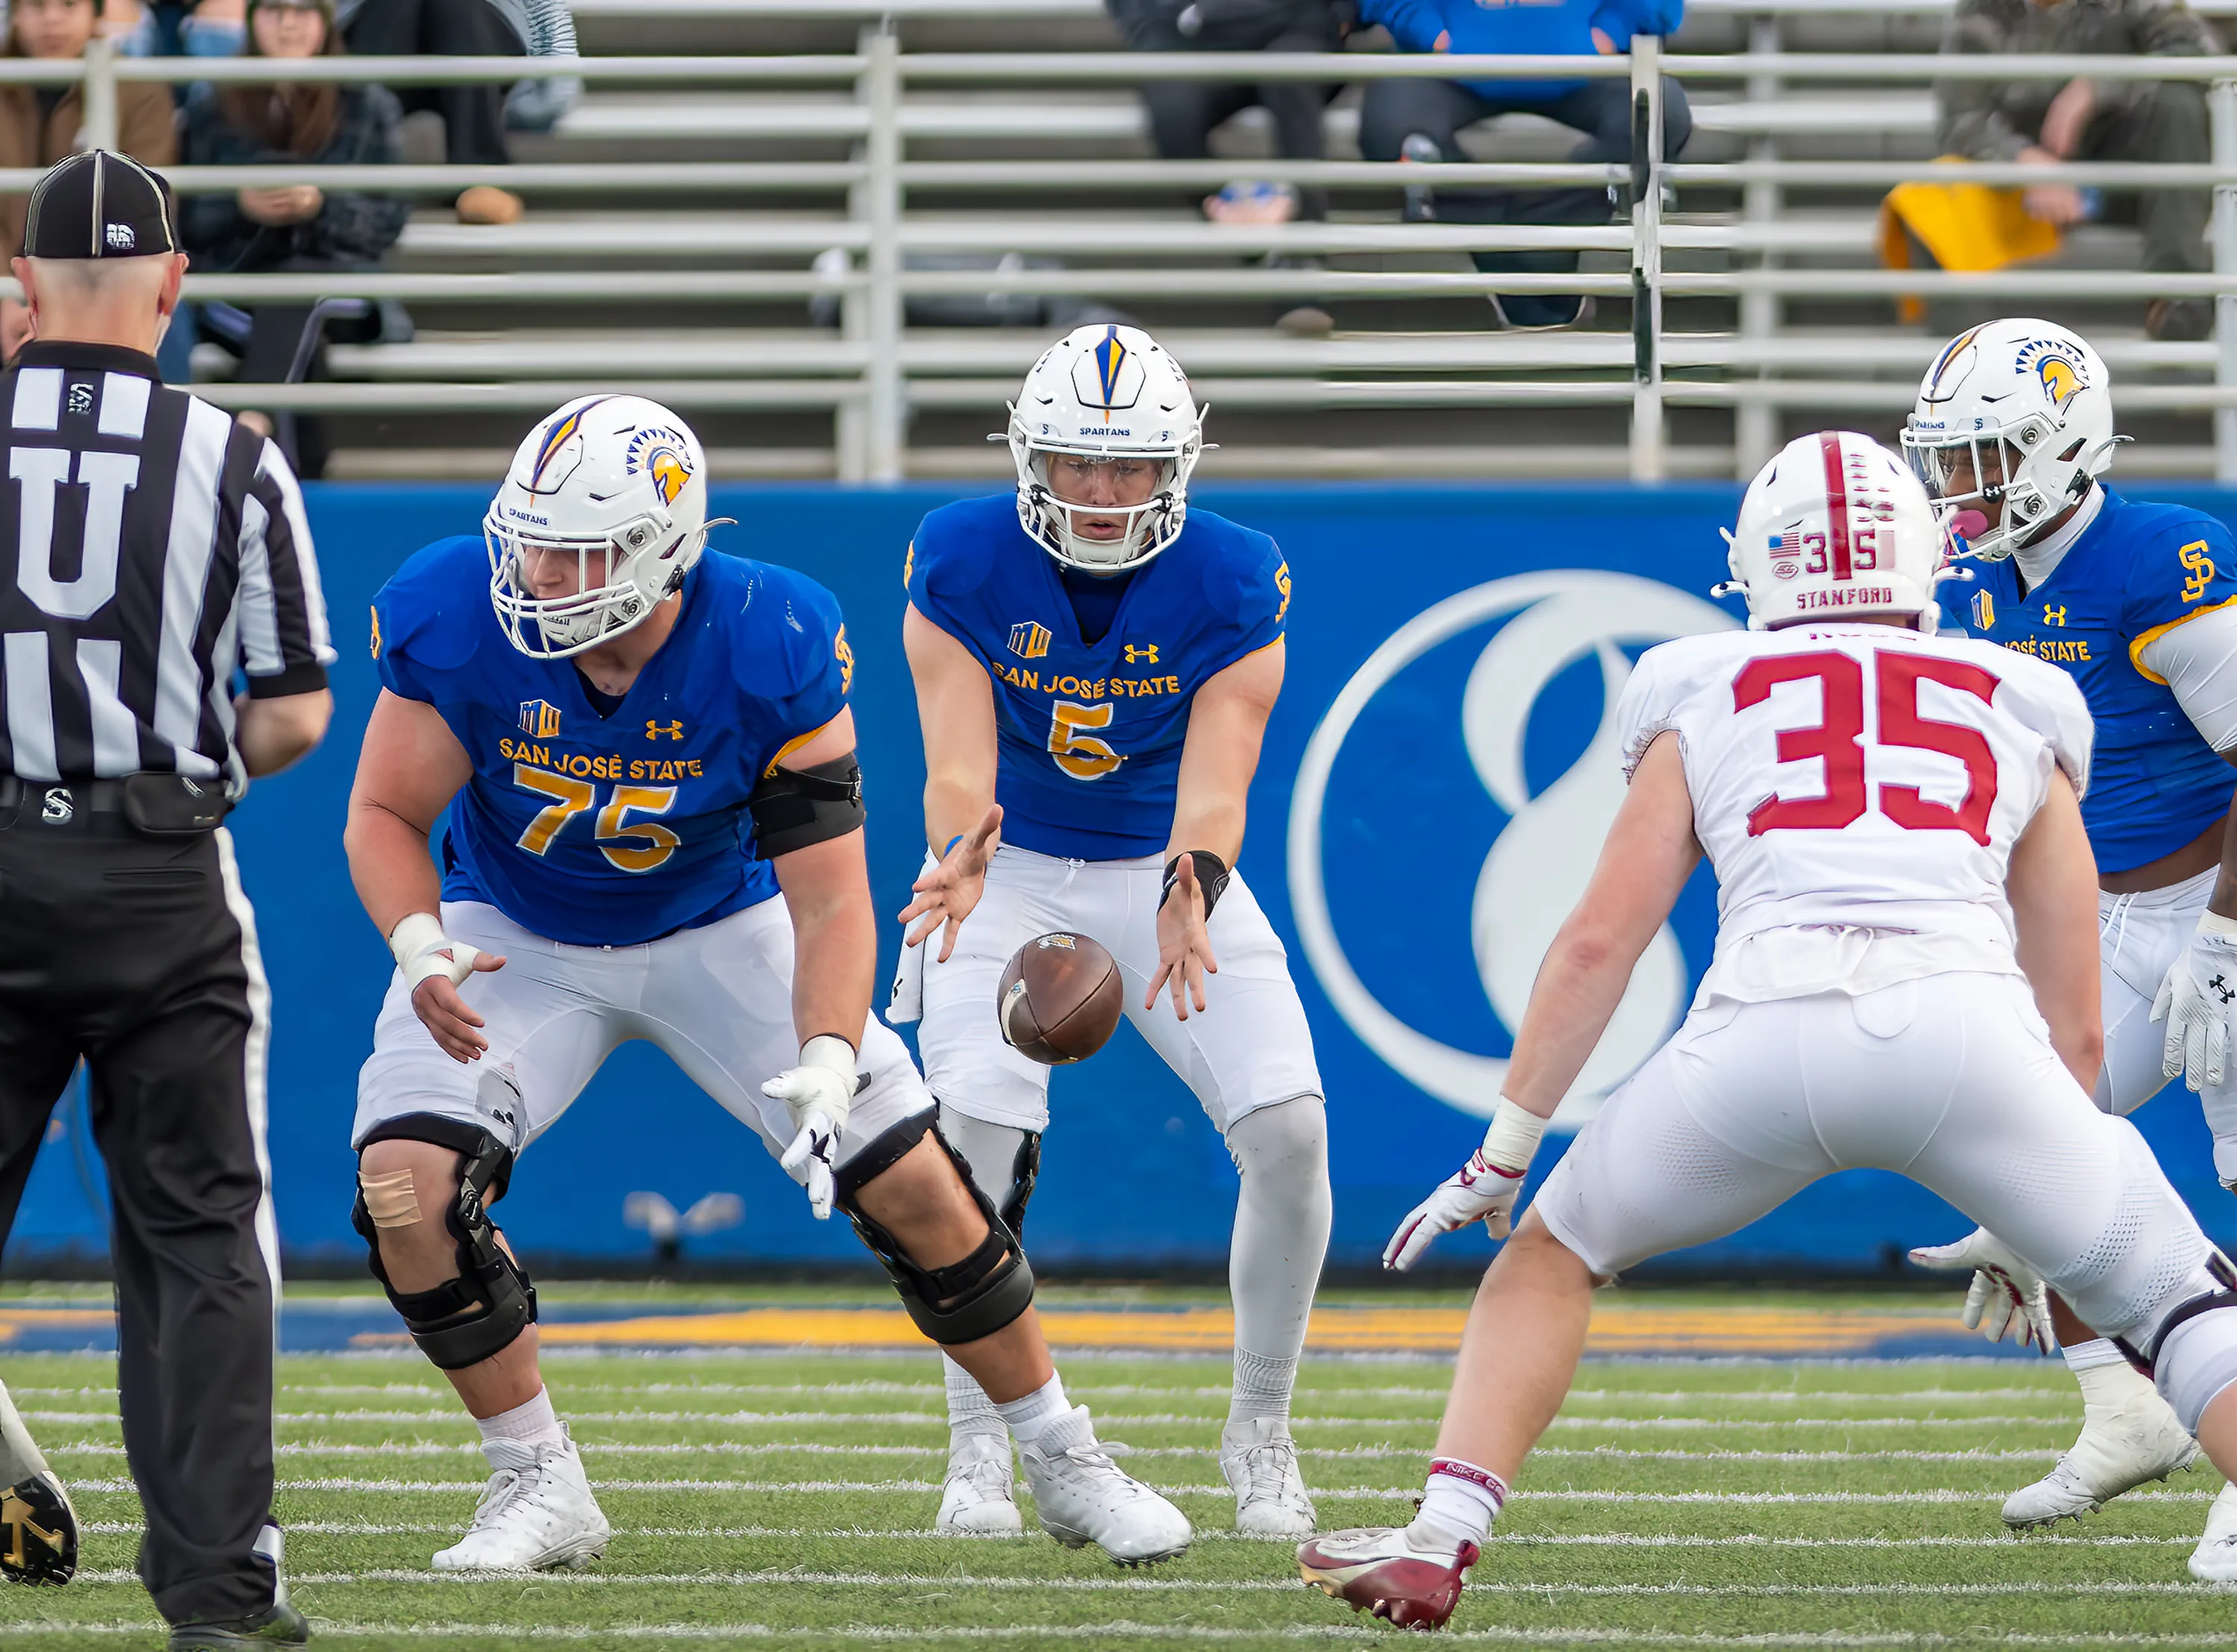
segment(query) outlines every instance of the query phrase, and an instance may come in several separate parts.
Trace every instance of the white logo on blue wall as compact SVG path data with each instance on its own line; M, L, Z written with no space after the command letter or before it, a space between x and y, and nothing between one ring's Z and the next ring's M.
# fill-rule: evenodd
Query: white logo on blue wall
M1382 1060L1421 1089L1469 1114L1489 1116L1508 1062L1456 1049L1421 1032L1377 999L1351 967L1331 917L1323 876L1323 816L1332 773L1351 729L1377 694L1411 663L1464 631L1512 615L1486 645L1470 673L1460 707L1466 751L1481 784L1509 820L1492 843L1470 897L1472 951L1491 1010L1510 1032L1520 1024L1532 983L1548 944L1586 885L1624 792L1615 712L1632 664L1622 649L1736 626L1732 617L1704 600L1657 581L1604 571L1560 569L1514 576L1463 591L1429 608L1383 642L1341 691L1305 748L1291 804L1288 846L1289 885L1300 941L1325 993L1349 1027ZM1555 1122L1574 1129L1664 1040L1686 1007L1688 972L1675 936L1666 924L1643 954L1620 1007ZM1524 776L1524 736L1539 696L1563 670L1589 655L1598 658L1604 688L1600 723L1586 749L1559 778L1534 795ZM1416 892L1423 910L1437 910L1440 891Z

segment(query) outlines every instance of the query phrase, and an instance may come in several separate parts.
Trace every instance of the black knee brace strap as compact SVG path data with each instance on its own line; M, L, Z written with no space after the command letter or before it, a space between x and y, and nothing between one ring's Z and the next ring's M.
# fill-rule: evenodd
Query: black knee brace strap
M901 1122L871 1142L835 1175L835 1202L848 1214L860 1238L884 1266L910 1318L926 1336L945 1346L973 1341L999 1332L1017 1320L1031 1305L1034 1293L1033 1274L1016 1236L937 1130L936 1114L929 1109ZM894 1165L922 1140L928 1130L962 1174L962 1180L988 1226L987 1239L967 1257L942 1267L926 1269L911 1260L891 1233L861 1210L856 1197L861 1188Z
M1012 1169L1011 1189L1000 1211L1003 1221L1021 1244L1023 1216L1036 1184L1040 1163L1041 1132L1024 1132Z
M377 1127L360 1146L387 1140L420 1141L452 1149L460 1155L459 1194L445 1219L456 1242L459 1276L425 1293L399 1293L391 1285L381 1260L376 1228L360 1191L352 1214L353 1225L371 1247L370 1267L423 1353L439 1368L453 1371L474 1365L509 1347L538 1317L535 1290L526 1274L503 1248L485 1207L505 1194L515 1155L485 1129L437 1115L407 1115Z
M2201 1293L2178 1305L2161 1320L2148 1350L2121 1337L2110 1339L2132 1366L2148 1377L2155 1376L2156 1359L2170 1333L2181 1324L2206 1313L2237 1306L2237 1269L2218 1251L2211 1253L2205 1262L2208 1272L2224 1287L2219 1291Z

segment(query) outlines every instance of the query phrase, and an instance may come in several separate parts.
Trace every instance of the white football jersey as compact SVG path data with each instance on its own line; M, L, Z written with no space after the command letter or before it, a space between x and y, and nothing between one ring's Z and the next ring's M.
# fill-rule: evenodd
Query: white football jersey
M1720 882L1718 953L1702 994L1756 1000L1839 988L1857 991L1949 970L2016 971L2005 879L2011 850L2042 805L2056 767L2085 788L2094 728L2081 694L2068 673L1993 644L1855 622L1686 637L1649 650L1629 679L1619 712L1627 775L1665 730L1678 735L1699 840Z

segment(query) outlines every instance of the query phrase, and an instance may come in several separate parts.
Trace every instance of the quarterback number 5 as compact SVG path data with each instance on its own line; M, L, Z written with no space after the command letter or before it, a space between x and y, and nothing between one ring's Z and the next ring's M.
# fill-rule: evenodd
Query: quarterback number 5
M664 814L675 803L676 788L617 786L597 817L595 836L601 852L617 869L635 873L648 872L663 865L681 842L676 833L651 822L627 823L630 813ZM597 787L590 782L520 763L515 767L515 785L556 800L534 816L518 840L518 848L540 857L545 855L558 835L575 816L592 808L597 803Z
M1756 659L1739 673L1733 684L1735 712L1759 705L1780 683L1815 680L1822 689L1821 720L1809 727L1779 730L1776 754L1781 764L1816 759L1823 765L1825 786L1819 797L1765 799L1747 817L1751 837L1775 830L1841 830L1864 816L1869 806L1865 778L1864 667L1848 654L1830 652ZM1899 653L1877 653L1874 657L1879 746L1932 751L1957 759L1964 767L1968 788L1957 807L1927 801L1918 787L1884 784L1878 789L1878 810L1905 830L1961 830L1985 847L1998 784L1995 756L1985 737L1973 727L1923 718L1918 710L1919 684L1925 680L1990 703L1999 681L1990 672L1962 661Z
M1059 700L1053 702L1048 747L1057 766L1070 776L1085 780L1097 780L1114 771L1125 760L1106 740L1079 732L1083 729L1110 727L1115 713L1115 705L1110 702L1092 707Z

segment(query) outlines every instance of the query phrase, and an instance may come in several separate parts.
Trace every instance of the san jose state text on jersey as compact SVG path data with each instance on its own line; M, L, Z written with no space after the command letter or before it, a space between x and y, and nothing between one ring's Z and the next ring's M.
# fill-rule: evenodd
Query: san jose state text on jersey
M1178 769L1193 694L1208 678L1281 637L1291 590L1287 566L1270 537L1193 508L1171 546L1133 573L1107 634L1095 645L1085 642L1055 562L1019 524L1015 498L1007 494L945 505L924 518L911 545L905 578L913 607L965 646L990 672L997 705L998 783L1004 840L1041 853L1081 859L1120 859L1163 852L1171 826Z
M835 599L817 583L791 570L708 551L687 576L676 628L609 717L591 707L572 661L531 659L510 644L490 605L485 550L478 537L441 540L412 556L374 602L373 649L385 688L437 708L472 761L473 774L446 814L445 899L485 901L536 933L571 945L628 945L716 920L778 893L771 870L754 855L748 796L782 753L838 715L851 684L853 660Z
M1946 623L2059 666L2075 676L2096 725L2096 754L2082 815L2102 872L2118 872L2148 864L2194 840L2229 809L2236 775L2197 732L2168 686L2143 665L2143 649L2172 628L2237 599L2237 557L2224 524L2202 512L2176 505L2127 501L2108 489L2100 512L2039 587L2021 594L2016 561L1967 561L1973 580L1950 580L1940 588Z

